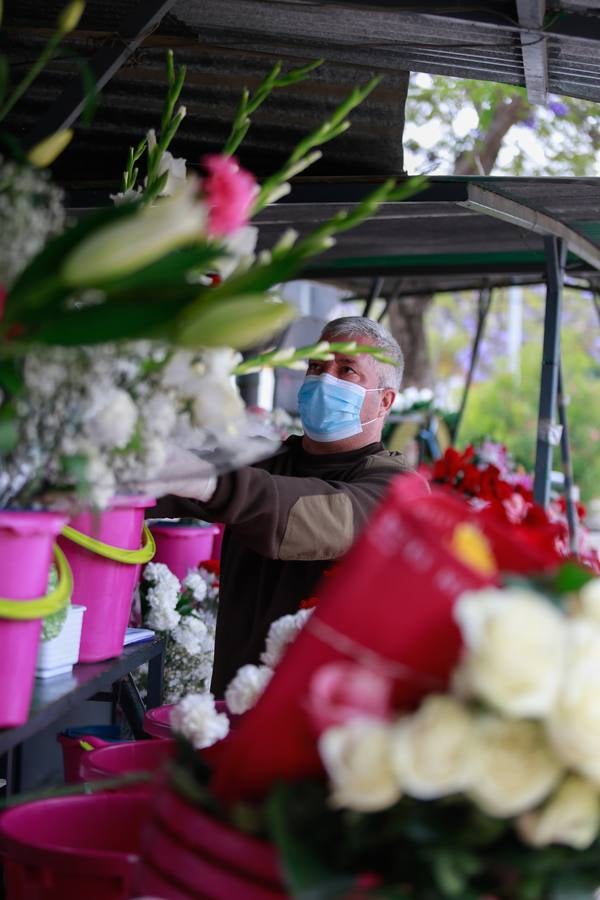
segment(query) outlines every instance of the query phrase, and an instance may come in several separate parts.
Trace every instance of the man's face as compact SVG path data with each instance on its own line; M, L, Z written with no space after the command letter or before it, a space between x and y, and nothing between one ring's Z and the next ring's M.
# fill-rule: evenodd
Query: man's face
M355 356L340 353L336 353L334 359L329 361L309 360L307 371L306 375L317 376L328 374L342 380L357 384L367 389L379 388L377 369L372 358L365 354L360 354Z

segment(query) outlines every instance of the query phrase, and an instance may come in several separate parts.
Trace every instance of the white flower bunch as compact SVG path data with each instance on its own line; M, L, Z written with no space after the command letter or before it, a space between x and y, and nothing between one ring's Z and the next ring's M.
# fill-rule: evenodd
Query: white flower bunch
M158 563L149 563L144 570L141 587L143 625L161 633L166 639L166 647L164 673L164 702L176 703L188 693L201 693L209 687L213 665L217 607L218 603L218 577L204 569L190 570L181 583L165 565Z
M77 493L92 507L103 508L117 492L131 492L130 487L152 484L165 465L169 445L193 446L196 451L214 453L222 448L225 460L239 451L248 452L247 427L244 407L231 371L238 357L231 349L198 351L174 350L144 340L122 345L107 345L72 348L48 347L26 354L23 364L24 389L16 401L18 438L12 451L4 457L0 481L0 507L31 505L38 497L58 499L58 492ZM0 395L0 408L10 400Z
M183 697L171 712L171 725L174 731L186 737L196 749L202 749L210 746L227 736L230 727L228 716L224 713L219 713L216 709L213 695L209 693L194 693Z
M408 386L398 393L395 398L393 408L399 412L407 412L416 407L421 408L432 405L434 398L434 394L432 390L428 388L420 388L413 386Z
M240 668L226 689L225 700L230 711L236 714L243 714L254 706L264 691L289 645L294 641L314 610L312 609L300 609L297 613L283 616L273 622L270 627L266 641L266 649L261 655L262 665L248 664Z
M166 565L159 563L149 563L146 567L144 573L144 579L149 585L144 596L149 609L144 621L148 627L161 632L168 632L175 628L179 625L181 617L176 608L178 602L180 590L180 583L176 576L170 571Z
M600 578L587 583L567 614L554 606L548 598L527 588L489 589L466 593L459 599L454 613L464 641L462 658L454 673L453 694L429 695L417 710L392 722L353 720L326 729L319 738L319 751L331 785L331 804L362 811L388 808L403 795L427 801L461 793L489 816L514 820L514 826L523 841L536 847L558 842L581 850L589 847L600 833L600 705L597 686L600 680Z

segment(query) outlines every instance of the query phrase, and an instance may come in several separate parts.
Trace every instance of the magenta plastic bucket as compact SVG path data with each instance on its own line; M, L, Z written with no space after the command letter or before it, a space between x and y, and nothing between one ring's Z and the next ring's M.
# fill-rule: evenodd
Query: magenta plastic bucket
M151 709L144 714L144 732L154 738L165 739L173 739L173 733L170 723L170 716L175 704L170 704ZM234 727L240 716L230 713L230 712L224 700L216 700L215 705L217 712L228 714L230 721L230 727Z
M109 745L96 749L81 756L80 770L82 781L92 781L116 778L126 773L135 772L154 772L160 770L175 754L176 744L175 740L142 740ZM132 784L131 789L140 787ZM145 782L142 788L147 789Z
M140 575L141 565L112 560L81 546L62 536L59 541L71 566L74 581L73 602L87 606L82 631L79 660L83 662L102 661L121 654L130 613L133 592ZM140 550L145 509L154 505L155 499L141 496L117 497L108 509L99 513L83 512L73 518L69 523L72 528L104 544L126 550Z
M46 511L16 511L0 510L0 598L14 600L28 600L43 597L47 592L49 572L55 539L68 519L65 515ZM42 620L20 621L0 618L0 644L5 650L0 656L0 728L19 726L27 720L32 694Z
M114 743L121 741L121 730L119 725L94 725L68 729L57 735L57 741L61 744L63 755L63 764L65 783L70 784L79 783L83 780L80 774L81 761L83 756L90 752L82 747L82 742L88 744L94 749L106 746L110 746Z
M149 813L150 795L106 793L87 796L55 798L22 805L6 811L0 819L0 849L4 858L4 874L7 900L125 900L133 895L139 857L139 844L142 825Z
M237 897L246 900L280 900L287 897L280 874L277 852L272 845L237 831L187 803L169 788L164 788L155 797L148 822L144 825L141 843L142 860L139 891L147 894L159 884L172 886L173 890L158 895L169 900L183 898L212 898L216 900L230 900Z
M173 525L154 524L150 526L156 543L156 551L153 561L163 563L181 580L186 576L190 568L194 569L203 561L214 558L213 553L213 545L215 538L218 534L218 528L213 525L201 527Z

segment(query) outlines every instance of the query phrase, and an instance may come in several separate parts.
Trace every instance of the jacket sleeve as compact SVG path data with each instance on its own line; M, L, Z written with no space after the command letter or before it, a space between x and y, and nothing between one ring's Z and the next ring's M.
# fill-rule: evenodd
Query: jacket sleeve
M327 481L314 477L305 478L272 474L260 468L246 467L219 478L215 493L209 502L203 503L166 497L172 511L159 514L192 515L227 524L237 541L265 557L284 560L330 560L338 558L346 552L382 497L392 477L403 471L399 464L386 460L379 464L373 459L374 464L363 469L349 482ZM161 501L160 510L167 509Z

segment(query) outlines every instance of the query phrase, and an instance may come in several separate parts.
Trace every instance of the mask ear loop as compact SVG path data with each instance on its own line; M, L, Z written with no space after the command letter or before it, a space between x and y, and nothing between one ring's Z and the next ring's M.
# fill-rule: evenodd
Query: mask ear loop
M365 422L361 422L361 430L364 430L364 426L371 424L376 421L383 417L380 415ZM370 392L387 390L387 388L383 387L382 388L372 389L365 389L365 393Z

